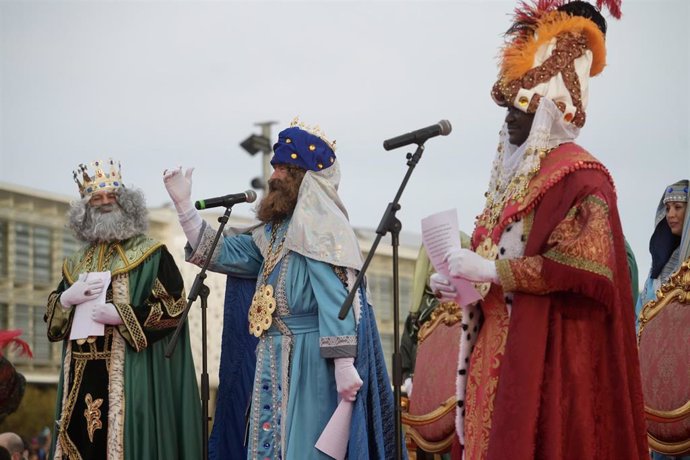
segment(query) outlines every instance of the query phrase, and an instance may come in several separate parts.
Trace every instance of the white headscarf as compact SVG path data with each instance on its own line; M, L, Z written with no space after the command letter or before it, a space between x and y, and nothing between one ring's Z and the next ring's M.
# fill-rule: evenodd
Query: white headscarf
M340 178L340 169L337 159L331 166L320 171L307 171L302 181L297 201L286 236L285 247L304 256L338 266L360 270L363 264L361 253L357 238L348 219L346 208L337 194Z

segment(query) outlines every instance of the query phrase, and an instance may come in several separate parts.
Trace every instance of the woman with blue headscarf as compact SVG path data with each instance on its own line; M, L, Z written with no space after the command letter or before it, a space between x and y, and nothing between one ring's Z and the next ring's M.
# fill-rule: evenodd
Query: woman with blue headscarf
M648 302L655 299L656 290L668 279L671 274L679 268L681 263L690 256L690 226L688 222L690 218L690 213L686 212L689 194L689 180L681 180L666 187L656 212L654 231L650 239L649 248L652 258L652 265L642 292L638 299L636 313L638 317L644 305Z
M681 265L684 261L690 257L690 214L687 210L689 195L689 180L681 180L666 187L656 211L654 231L650 239L649 247L652 258L652 267L637 302L636 311L638 319L647 302L655 300L657 291ZM651 458L655 460L677 459L690 460L690 455L676 456L670 456L651 450ZM642 368L644 375L644 366Z

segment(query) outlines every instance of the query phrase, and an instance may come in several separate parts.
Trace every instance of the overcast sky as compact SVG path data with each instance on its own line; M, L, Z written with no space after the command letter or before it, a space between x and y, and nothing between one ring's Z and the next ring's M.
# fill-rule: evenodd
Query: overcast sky
M250 134L259 132L254 122L278 120L273 136L296 115L309 124L319 124L337 143L343 174L340 192L355 226L375 228L406 172L405 150L383 151L382 140L448 118L454 127L449 137L432 138L402 197L399 215L404 231L418 233L420 219L436 211L457 207L461 228L470 233L476 215L481 211L504 109L495 106L488 95L496 75L496 55L516 1L467 1L365 2L127 2L1 1L0 11L0 180L62 195L76 195L71 173L78 163L111 156L122 161L124 182L144 189L150 206L162 206L168 199L162 183L162 170L175 165L194 166L194 199L244 191L261 171L261 160L244 152L238 144ZM625 0L622 21L609 20L607 69L591 82L587 122L578 141L610 169L616 184L624 230L635 252L643 279L650 263L647 247L656 206L665 185L690 175L689 127L690 3L686 0ZM250 205L236 206L235 213L251 216Z

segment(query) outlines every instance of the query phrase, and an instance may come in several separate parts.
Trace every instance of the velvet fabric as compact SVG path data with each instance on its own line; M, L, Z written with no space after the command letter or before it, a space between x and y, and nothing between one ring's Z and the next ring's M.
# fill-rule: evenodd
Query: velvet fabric
M255 349L259 339L247 332L248 317L247 313L255 288L255 280L227 276L226 283L221 355L219 373L219 384L213 426L209 442L209 460L223 460L234 454L239 458L247 458L247 449L245 443L245 435L247 428L246 412L250 402L256 362Z

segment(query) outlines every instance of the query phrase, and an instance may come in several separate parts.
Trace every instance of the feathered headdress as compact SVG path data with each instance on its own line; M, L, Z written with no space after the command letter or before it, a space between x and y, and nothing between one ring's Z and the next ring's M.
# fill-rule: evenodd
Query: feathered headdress
M0 356L4 355L2 350L9 346L13 346L17 349L19 354L31 357L33 356L29 345L18 337L22 335L22 331L18 329L16 330L4 330L0 331Z
M585 1L549 0L537 0L531 3L521 1L515 10L513 24L506 33L506 44L502 50L499 77L492 90L492 97L500 106L513 106L527 113L534 113L542 96L551 99L563 113L565 121L580 127L585 124L585 110L587 105L589 77L599 74L606 65L606 50L605 43L606 21L595 6ZM619 18L621 0L597 0L597 7L605 6L614 17Z

